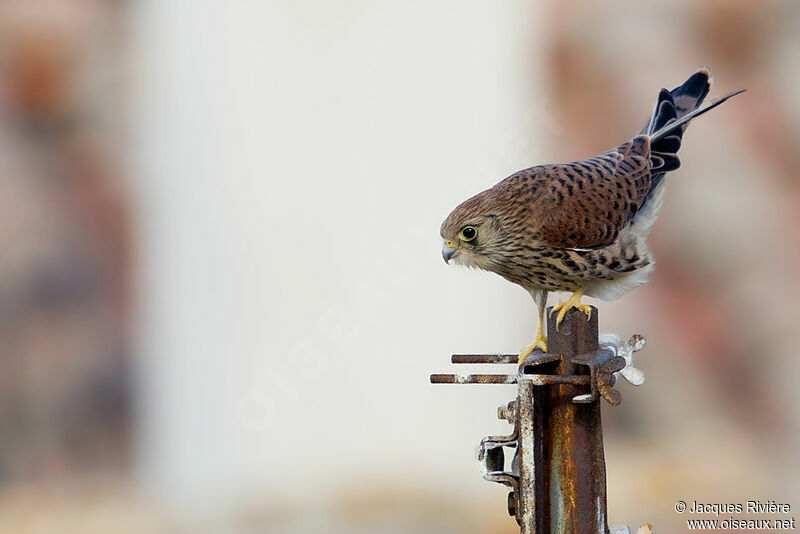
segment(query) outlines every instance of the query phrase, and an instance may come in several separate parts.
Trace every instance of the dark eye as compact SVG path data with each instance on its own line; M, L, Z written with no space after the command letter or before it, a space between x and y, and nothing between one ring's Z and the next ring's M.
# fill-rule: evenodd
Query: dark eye
M462 241L468 242L474 240L477 236L477 229L472 226L466 226L460 231L459 236Z

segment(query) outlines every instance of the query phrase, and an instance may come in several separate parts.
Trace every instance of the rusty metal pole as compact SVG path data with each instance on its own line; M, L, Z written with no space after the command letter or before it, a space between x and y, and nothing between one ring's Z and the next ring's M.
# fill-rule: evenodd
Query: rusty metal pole
M569 311L557 331L554 321L548 321L548 352L534 351L518 368L517 374L431 375L431 383L517 384L517 399L498 410L498 416L514 425L514 432L507 436L487 436L478 448L484 479L506 485L511 489L508 501L509 513L517 519L521 534L607 534L606 475L602 435L600 398L615 406L621 402L621 394L613 388L618 373L635 385L641 384L645 378L634 366L632 354L645 346L643 336L635 335L622 345L617 336L605 335L602 345L599 338L597 310L593 308L589 317L576 310ZM474 354L470 355L453 355L452 362L458 364L517 363L517 356L512 354ZM505 449L514 449L514 455L510 471L505 468ZM619 526L612 530L624 532L628 527Z
M600 396L587 403L576 403L574 399L590 392L590 384L559 383L542 386L528 386L524 376L520 383L520 399L530 391L535 414L520 413L520 438L527 434L522 427L531 424L533 433L535 471L532 478L533 486L526 488L527 474L521 471L520 490L523 494L532 491L535 503L541 510L536 519L537 524L534 530L527 530L523 520L522 534L545 533L605 534L608 530L606 510L606 476L602 436ZM522 365L522 376L533 372L564 377L590 376L590 366L576 362L581 356L594 355L599 351L597 310L593 308L588 319L583 313L570 312L556 331L555 321L548 321L548 359L539 355ZM522 454L526 454L526 443L522 440ZM527 466L528 462L521 462L520 466Z

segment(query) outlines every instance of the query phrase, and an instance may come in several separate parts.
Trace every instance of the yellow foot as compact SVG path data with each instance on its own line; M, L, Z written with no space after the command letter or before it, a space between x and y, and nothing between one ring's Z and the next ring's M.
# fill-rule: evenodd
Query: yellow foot
M518 364L522 364L525 359L537 348L541 349L543 352L547 352L547 338L540 332L538 332L535 341L529 346L522 351L519 356Z
M560 324L568 311L573 308L575 308L583 312L587 315L587 321L591 316L591 308L589 305L581 304L580 300L582 293L580 290L573 293L566 302L555 304L550 313L551 318L556 311L558 311L558 315L556 319L556 331L558 331Z

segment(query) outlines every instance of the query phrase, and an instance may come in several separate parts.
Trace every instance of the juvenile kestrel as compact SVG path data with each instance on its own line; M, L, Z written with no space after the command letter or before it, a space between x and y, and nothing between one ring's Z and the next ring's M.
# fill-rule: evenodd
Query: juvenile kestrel
M590 307L579 302L582 294L612 301L648 280L655 262L645 240L656 218L663 199L665 173L677 169L680 164L677 154L688 122L742 91L736 92L703 107L699 107L709 91L711 83L709 72L702 68L681 85L670 91L662 89L647 125L631 140L601 155L572 163L536 166L516 172L493 187L468 199L451 212L441 226L444 260L496 273L527 290L538 306L539 322L535 342L520 353L520 363L536 348L547 350L543 327L547 293L553 291L572 291L570 299L555 306L557 328L570 308L576 308L590 315Z

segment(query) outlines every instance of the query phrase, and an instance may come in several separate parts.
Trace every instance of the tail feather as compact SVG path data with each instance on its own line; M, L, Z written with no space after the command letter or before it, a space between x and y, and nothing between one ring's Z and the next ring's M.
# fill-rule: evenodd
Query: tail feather
M709 71L704 68L695 73L685 82L680 86L670 91L673 99L677 114L678 119L697 108L707 95L710 89L712 81Z
M667 139L667 135L674 132L679 129L685 130L688 122L697 117L718 106L733 97L746 91L742 89L729 94L701 108L696 109L681 117L673 123L668 124L653 133L650 137L652 142L659 142L662 138Z
M651 172L655 175L662 174L677 169L680 165L680 161L677 155L686 125L676 125L680 120L698 108L709 92L711 85L710 73L705 69L701 69L690 77L686 82L670 91L662 89L659 94L656 104L648 124L641 133L650 136L651 142L652 165ZM668 126L672 127L665 131ZM655 135L661 133L660 137Z
M681 85L671 90L662 89L648 123L640 133L649 136L651 145L651 183L646 199L650 197L661 181L665 173L679 168L680 162L677 154L681 146L682 137L690 121L743 91L734 92L705 106L700 107L710 90L712 80L708 70L700 69Z

